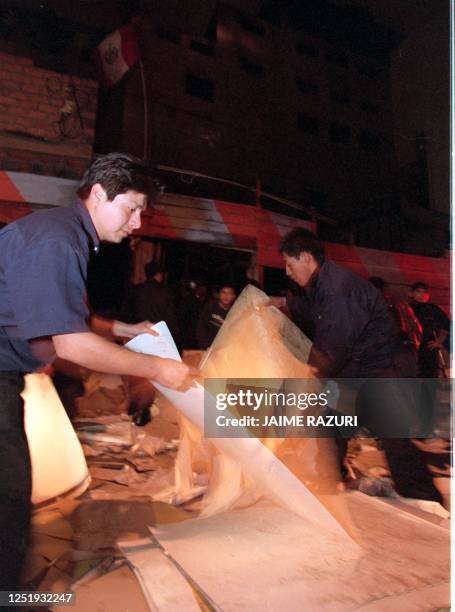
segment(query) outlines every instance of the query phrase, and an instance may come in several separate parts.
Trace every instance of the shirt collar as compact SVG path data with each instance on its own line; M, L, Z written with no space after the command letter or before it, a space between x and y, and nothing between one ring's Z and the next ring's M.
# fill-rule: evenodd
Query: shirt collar
M81 200L77 200L73 207L78 217L81 221L82 225L90 240L91 248L97 253L99 249L100 240L99 239L94 225L89 212L85 204Z

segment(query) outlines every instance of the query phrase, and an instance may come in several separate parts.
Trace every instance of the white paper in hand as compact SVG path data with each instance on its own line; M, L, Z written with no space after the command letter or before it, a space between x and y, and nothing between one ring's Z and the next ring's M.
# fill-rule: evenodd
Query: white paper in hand
M160 357L173 359L181 361L179 353L168 327L164 321L161 321L153 326L153 330L160 334L156 336L146 333L137 336L126 344L125 347L136 352L143 353Z
M193 386L185 391L180 391L165 387L153 381L151 381L155 388L163 394L172 404L201 429L203 430L204 426L204 388L195 382ZM139 335L125 345L129 349L138 352L163 358L169 358L181 361L177 348L170 332L165 322L162 321L152 327L161 335L155 336L147 333Z

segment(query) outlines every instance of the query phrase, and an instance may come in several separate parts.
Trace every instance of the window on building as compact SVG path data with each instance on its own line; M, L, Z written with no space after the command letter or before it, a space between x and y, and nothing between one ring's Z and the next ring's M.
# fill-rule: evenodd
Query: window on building
M213 102L214 94L214 85L212 81L208 79L204 79L191 74L187 74L186 79L185 89L187 94L194 97L204 100L208 101Z
M319 133L319 129L320 127L319 122L319 118L312 116L307 115L301 112L299 112L297 116L297 125L298 129L306 133L311 134L315 134Z
M362 110L367 113L372 114L377 114L379 111L379 106L371 103L369 102L363 102L361 105L361 110Z
M366 151L373 152L377 152L380 150L381 144L380 138L375 134L369 131L365 130L360 133L359 141L361 148Z
M295 48L297 53L307 56L312 57L317 57L319 54L319 50L317 46L310 44L301 42L297 44Z
M195 51L201 54L208 56L213 56L214 54L214 47L212 44L200 42L201 41L191 40L190 44L190 48Z
M180 44L181 40L181 37L179 33L173 30L158 25L155 30L156 35L163 40L165 40L174 44Z
M254 76L261 76L264 70L263 65L242 55L239 59L240 65L242 70L247 73Z
M258 36L264 36L265 31L264 26L248 16L239 12L236 16L236 20L242 27L246 31L254 34Z
M302 93L307 94L317 95L319 93L320 87L319 89L319 84L297 79L296 82L296 86L298 90Z
M329 127L329 131L330 141L340 143L345 143L349 141L351 136L351 129L349 125L343 123L337 122L331 122Z
M326 58L328 62L336 66L343 68L349 68L349 61L348 56L346 52L339 49L333 48L326 51Z

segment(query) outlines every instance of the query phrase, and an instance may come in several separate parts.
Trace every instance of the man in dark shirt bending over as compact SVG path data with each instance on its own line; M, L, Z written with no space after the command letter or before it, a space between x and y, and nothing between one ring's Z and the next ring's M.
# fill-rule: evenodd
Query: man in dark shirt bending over
M140 376L173 388L180 388L194 372L185 364L172 360L139 354L128 350L92 332L90 328L85 286L88 262L91 250L97 252L100 241L119 243L141 225L141 214L154 193L154 181L148 169L137 159L129 155L112 153L96 160L85 173L78 191L80 200L73 205L34 213L6 226L0 233L0 553L0 591L18 589L22 563L27 547L30 517L31 476L29 454L24 432L22 392L24 374L41 368L56 356L93 370L108 373ZM112 335L127 336L142 329L115 321L111 325Z
M417 371L412 353L403 345L398 328L380 292L368 281L326 259L322 243L309 230L297 229L288 233L281 242L280 251L284 258L287 275L305 290L303 296L291 298L287 306L291 314L301 311L311 323L309 336L313 343L308 362L321 378L330 377L359 379L400 378L416 377ZM360 383L357 405L360 424L368 427L372 434L380 436L398 492L404 496L419 497L441 501L441 496L434 486L431 477L418 451L409 439L397 438L397 431L417 431L419 426L415 397L406 392L405 386L369 380L367 384Z

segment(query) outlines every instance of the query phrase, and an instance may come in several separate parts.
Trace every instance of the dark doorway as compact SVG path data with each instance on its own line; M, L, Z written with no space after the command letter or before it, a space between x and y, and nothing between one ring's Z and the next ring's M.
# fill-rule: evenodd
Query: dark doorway
M168 281L170 286L178 286L182 279L203 279L210 287L216 287L224 283L232 284L239 292L247 283L247 270L250 265L252 254L251 252L203 244L180 241L163 241L163 260L168 272Z

